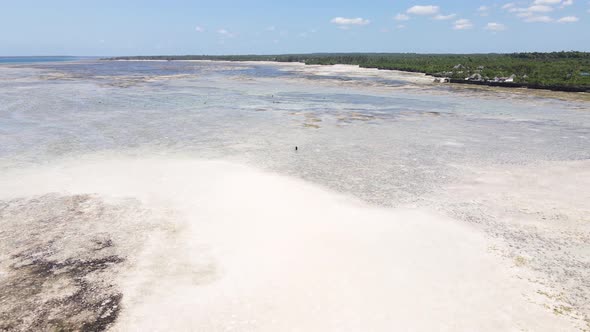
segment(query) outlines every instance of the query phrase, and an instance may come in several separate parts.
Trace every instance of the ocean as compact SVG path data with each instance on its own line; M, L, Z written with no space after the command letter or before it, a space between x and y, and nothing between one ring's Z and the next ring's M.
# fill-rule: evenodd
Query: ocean
M65 56L8 56L0 56L0 64L22 64L33 63L54 62L75 61L83 58L79 57Z
M590 295L588 262L587 217L590 213L590 102L586 95L436 84L426 75L344 66L313 66L258 62L164 61L106 61L55 57L47 58L14 58L0 68L0 282L0 324L34 331L58 322L60 327L124 330L390 331L395 330L566 330L582 326L590 308L584 299ZM539 294L559 294L557 302ZM32 294L30 284L40 285Z

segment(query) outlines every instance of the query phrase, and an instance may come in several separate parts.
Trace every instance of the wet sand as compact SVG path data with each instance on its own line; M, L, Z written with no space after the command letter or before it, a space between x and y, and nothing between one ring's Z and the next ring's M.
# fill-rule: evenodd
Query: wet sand
M15 296L1 305L13 309L7 323L39 313L30 328L49 326L77 327L91 322L94 317L113 315L113 330L197 330L220 331L229 329L269 331L284 330L388 330L392 328L419 330L454 330L567 329L570 322L564 317L548 314L545 309L529 301L541 299L525 281L516 279L511 271L488 251L489 242L473 228L439 215L419 210L377 208L302 181L223 162L203 162L186 159L107 159L92 156L81 162L70 162L3 175L0 182L5 190L22 197L34 197L35 201L4 201L3 222L22 230L3 242L2 252L11 256L2 264L6 274L37 281L45 289L24 304L21 296L30 291L23 288L14 290ZM37 228L53 216L50 211L58 212L61 219L52 218L51 229ZM32 242L29 236L33 229L22 227L25 222L40 232ZM54 264L40 278L42 262ZM58 302L72 296L82 298L79 302ZM30 275L21 275L25 266L31 269ZM54 304L50 308L42 309L47 300ZM44 204L44 208L28 210L37 204ZM87 315L70 316L69 310ZM112 217L118 213L125 213L124 219Z
M586 202L590 201L590 114L587 101L498 90L460 89L411 81L406 75L358 68L249 63L181 62L109 62L85 61L76 63L0 67L0 225L0 329L17 331L62 329L121 330L298 330L342 331L407 329L414 330L495 330L573 331L588 329L590 284L589 211Z

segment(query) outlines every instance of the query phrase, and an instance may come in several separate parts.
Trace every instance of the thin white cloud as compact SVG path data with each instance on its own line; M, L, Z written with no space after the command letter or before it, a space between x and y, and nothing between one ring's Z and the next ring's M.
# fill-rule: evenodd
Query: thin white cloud
M395 27L398 29L404 29L407 27L405 25L401 24L400 24Z
M235 34L227 30L222 28L222 29L217 30L217 33L224 37L231 38L235 37Z
M204 28L200 26L196 26L195 29L195 31L200 33L205 32L205 29Z
M558 20L552 17L548 16L548 13L554 12L558 7L562 9L567 6L571 6L574 2L573 0L533 0L529 7L516 7L515 3L511 3L507 4L502 7L525 22L531 23L535 22L546 23L552 22L567 23L575 22L580 19L576 17L570 16L563 17Z
M567 17L563 17L557 20L558 23L571 23L578 22L579 20L579 18L574 16L565 16Z
M438 20L448 20L452 19L456 17L456 14L452 14L446 15L439 14L435 16L434 15L433 19Z
M534 5L527 8L527 11L532 12L538 12L545 13L550 12L554 10L554 8L546 5Z
M400 14L397 14L394 18L395 20L400 21L406 21L410 19L411 18L407 15L399 13Z
M489 16L489 12L491 8L487 6L483 5L485 6L480 6L477 11L478 11L480 16L485 17L485 16Z
M371 22L367 19L360 18L354 18L334 17L330 22L334 24L336 24L342 27L367 25Z
M269 31L271 32L276 30L276 27L274 26L269 26L264 30Z
M572 0L564 0L561 6L561 8L565 8L564 7L573 5L574 1Z
M535 5L549 5L553 6L556 5L560 5L560 8L564 8L564 7L573 5L574 1L572 0L536 0L532 3Z
M486 25L485 29L488 30L497 32L498 31L502 31L506 30L506 26L504 24L493 22L491 22Z
M553 22L554 20L554 19L548 16L532 16L525 19L525 22L530 23L546 23Z
M527 12L528 10L528 8L511 7L508 10L508 12L513 13L523 12Z
M308 29L310 30L304 31L298 34L299 37L304 38L305 38L313 34L317 33L317 30L315 29Z
M434 15L438 13L440 9L440 7L439 6L429 5L417 5L410 8L406 11L408 14L421 15Z
M515 3L508 3L504 5L501 8L505 10L512 8L516 6Z
M458 30L462 30L471 29L473 26L472 22L470 20L466 19L460 19L454 22L454 24L453 29Z

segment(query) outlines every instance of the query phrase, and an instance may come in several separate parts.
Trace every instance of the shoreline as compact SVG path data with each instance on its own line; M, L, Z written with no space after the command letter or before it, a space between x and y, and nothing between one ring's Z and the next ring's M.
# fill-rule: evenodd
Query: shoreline
M482 91L490 91L499 93L504 92L508 92L520 95L526 95L569 101L577 101L590 102L590 92L557 91L546 89L534 89L523 87L483 84L472 84L460 82L440 83L434 83L435 76L420 72L399 70L395 69L383 69L364 67L357 65L342 64L326 65L306 64L302 62L260 61L246 60L242 61L222 60L164 60L142 59L101 59L98 61L145 62L161 62L176 61L180 62L223 63L233 63L256 64L276 65L296 67L321 67L350 66L358 69L367 70L373 70L377 72L385 72L398 73L404 75L415 75L416 78L432 78L432 82L420 82L419 85L430 85L440 87L448 87L454 89L476 89ZM417 84L413 80L411 83Z
M478 85L494 87L513 88L523 88L535 90L544 90L560 92L581 93L590 93L590 88L567 87L565 86L544 86L531 84L521 83L506 83L496 82L476 81L472 81L457 79L450 79L450 83L457 84L461 84Z
M297 61L291 62L264 60L259 61L255 60L222 60L200 59L188 60L180 59L159 60L157 59L101 59L98 61L134 61L157 62L167 62L171 61L190 62L222 62L233 63L237 62L242 63L255 63L278 64L298 64L308 66L325 66L346 65L355 66L364 69L373 69L383 71L407 73L411 73L425 76L435 78L440 77L424 72L399 69L390 69L374 67L365 67L361 65L345 64L331 64L327 65L321 64L309 64ZM585 93L590 95L590 87L585 88L583 87L557 86L553 85L545 86L536 84L520 83L510 83L475 81L471 81L459 79L454 79L450 78L448 83L452 84L484 86L513 89L521 89L547 91L573 93Z

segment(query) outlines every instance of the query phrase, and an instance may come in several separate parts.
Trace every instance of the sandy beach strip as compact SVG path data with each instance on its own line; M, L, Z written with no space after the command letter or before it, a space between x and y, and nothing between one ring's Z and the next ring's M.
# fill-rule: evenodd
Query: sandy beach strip
M392 329L422 331L569 330L572 325L567 317L555 315L539 301L545 301L526 281L517 279L499 259L489 252L489 242L476 230L449 218L419 210L377 208L306 182L231 163L188 159L110 158L103 156L87 156L76 161L72 160L5 173L0 176L0 194L5 211L10 211L10 218L3 218L4 223L19 223L22 231L1 247L3 276L13 276L16 257L23 257L24 238L37 221L21 222L31 204L17 205L13 199L26 196L42 202L46 193L67 196L89 194L104 202L103 213L110 213L109 206L117 206L124 211L130 203L135 212L108 221L94 234L88 227L81 238L99 236L109 243L110 257L122 258L117 268L89 272L82 277L90 282L98 276L122 296L117 307L113 330L191 330L214 331L237 330L277 331L301 330L312 331L388 331ZM59 263L74 260L80 253L65 246L67 239L47 235L42 241L54 250L39 254L44 260ZM31 301L19 303L1 302L3 311L29 302L31 313L42 308L42 303L58 298L77 286L70 280L70 287L58 287ZM80 212L92 210L93 199L89 199ZM90 257L100 255L100 251L86 251ZM63 233L76 226L64 223Z

